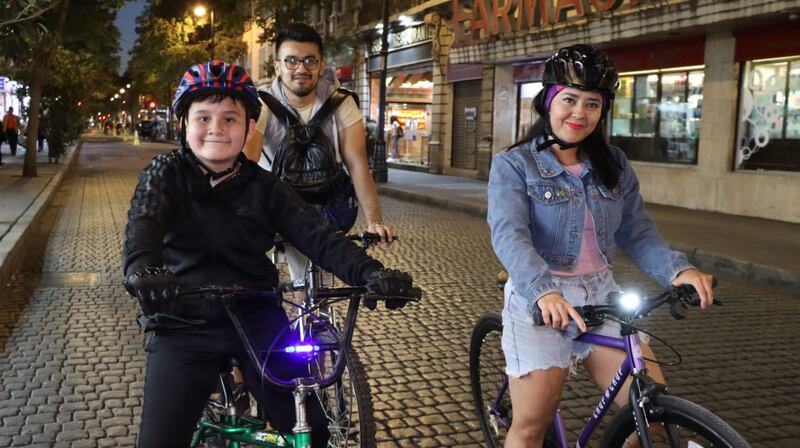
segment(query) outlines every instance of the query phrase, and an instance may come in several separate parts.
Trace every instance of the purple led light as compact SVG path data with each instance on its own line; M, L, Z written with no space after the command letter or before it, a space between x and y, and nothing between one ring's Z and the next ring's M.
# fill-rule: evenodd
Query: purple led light
M306 344L299 344L297 345L289 346L285 348L285 353L304 353L319 352L320 347L316 345Z

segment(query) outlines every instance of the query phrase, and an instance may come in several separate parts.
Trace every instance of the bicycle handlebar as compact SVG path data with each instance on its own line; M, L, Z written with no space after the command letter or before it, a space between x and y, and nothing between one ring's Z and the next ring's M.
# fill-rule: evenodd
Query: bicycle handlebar
M348 234L344 236L349 240L360 242L362 247L365 249L382 241L381 235L366 231L355 234ZM278 251L284 251L286 246L291 246L290 242L286 240L280 235L276 235L273 243ZM396 236L392 236L392 241L396 241L400 239Z
M370 292L367 287L347 287L345 288L325 288L317 291L317 298L350 298L344 328L339 332L322 319L317 319L312 310L305 310L305 313L311 315L324 326L331 330L335 340L327 343L291 345L279 349L285 353L314 353L338 350L343 354L337 357L331 372L323 377L315 378L320 388L326 388L335 383L342 375L346 366L346 350L350 343L361 298L373 300L399 300L418 301L421 297L421 289L417 287L412 288L412 297L384 296ZM229 307L227 300L238 298L252 298L285 301L281 290L257 290L234 285L208 285L200 287L182 287L178 289L178 295L183 297L194 296L223 299L223 304L254 366L262 367L250 344L249 340L236 315ZM273 386L293 391L297 384L294 378L290 381L276 377L264 361L261 371L264 379ZM274 352L275 344L274 342L267 355Z
M621 292L611 292L606 300L610 303L603 305L590 305L573 307L583 319L587 326L599 325L604 322L607 317L612 317L629 323L636 319L643 317L664 304L669 304L671 316L677 320L685 318L687 306L700 307L700 300L694 296L696 291L692 285L686 284L670 287L654 298L649 300L642 298L640 307L632 310L623 309L617 299L622 296ZM542 311L537 303L535 302L532 315L534 326L544 326ZM713 278L712 287L716 287L718 283L717 279ZM716 299L712 301L714 305L723 305Z

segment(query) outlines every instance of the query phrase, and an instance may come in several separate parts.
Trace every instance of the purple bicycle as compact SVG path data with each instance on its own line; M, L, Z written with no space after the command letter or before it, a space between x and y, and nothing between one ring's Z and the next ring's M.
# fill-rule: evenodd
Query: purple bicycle
M625 352L626 356L609 387L604 393L574 446L585 447L622 387L629 375L633 380L629 393L629 403L635 403L617 411L603 432L600 448L627 447L629 440L638 440L641 447L687 447L691 448L712 447L750 447L747 441L727 423L706 409L692 402L669 394L665 385L656 382L648 376L644 357L640 348L639 330L632 324L635 320L666 304L675 319L684 319L688 306L699 306L699 300L694 297L695 289L687 284L668 289L656 297L646 301L632 294L610 293L607 305L577 307L588 327L598 325L611 318L621 323L621 338L616 338L590 333L582 334L576 339L590 344L614 348ZM470 348L470 378L476 413L488 447L501 448L512 419L512 410L507 378L503 369L505 363L501 349L502 319L498 313L487 313L480 317L473 330ZM569 447L564 424L558 410L544 442L545 448L565 448ZM664 429L651 435L646 429L655 424L662 424ZM534 324L542 326L541 315L534 315Z

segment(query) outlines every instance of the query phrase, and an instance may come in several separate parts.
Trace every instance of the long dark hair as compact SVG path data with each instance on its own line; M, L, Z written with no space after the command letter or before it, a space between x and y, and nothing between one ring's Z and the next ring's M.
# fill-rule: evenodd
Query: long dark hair
M593 168L595 180L603 184L607 189L612 190L618 185L620 172L622 168L616 161L603 134L603 129L605 122L605 114L598 122L594 131L577 147L580 155L588 158ZM534 100L534 107L540 115L536 122L532 125L521 139L508 148L512 149L533 141L542 136L547 138L547 134L549 115L543 106L545 93L547 88L541 90ZM533 148L538 151L548 148Z

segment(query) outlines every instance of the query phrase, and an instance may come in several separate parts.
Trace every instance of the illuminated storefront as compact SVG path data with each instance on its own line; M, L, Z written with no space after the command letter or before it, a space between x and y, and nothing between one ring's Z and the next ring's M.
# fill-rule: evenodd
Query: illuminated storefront
M387 157L391 157L393 162L427 165L428 161L427 151L430 134L433 93L432 72L428 71L393 71L387 77L387 94L385 116L385 129L387 133ZM391 131L393 118L397 120L403 129L403 136L397 140L397 154L394 154L394 138ZM377 95L371 95L370 116L377 117L378 109ZM371 92L377 92L379 85L379 77L371 77Z
M433 66L431 58L432 45L429 25L417 23L403 29L389 34L389 51L387 64L385 124L384 124L387 160L395 166L412 165L429 166L429 149L433 96ZM378 118L380 77L380 39L376 38L371 44L367 61L367 69L369 76L369 117ZM393 127L393 120L397 121L404 131L401 137L395 138Z
M541 88L542 62L560 47L580 43L594 44L610 57L620 73L620 86L613 106L603 126L610 143L622 149L636 170L644 200L682 207L800 222L800 201L785 201L785 197L800 197L800 65L800 4L786 0L681 0L658 2L632 0L583 2L555 0L452 1L452 43L447 54L449 66L483 64L482 102L477 127L492 131L480 133L485 152L470 175L487 178L493 156L522 138L537 117L531 103ZM454 169L457 158L444 158Z
M761 29L742 33L737 38L736 58L741 64L735 166L737 170L800 172L800 32L794 31L775 32Z

